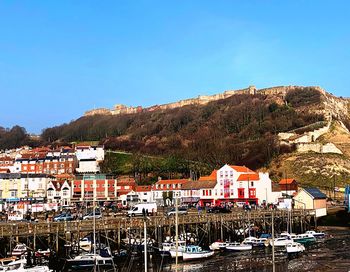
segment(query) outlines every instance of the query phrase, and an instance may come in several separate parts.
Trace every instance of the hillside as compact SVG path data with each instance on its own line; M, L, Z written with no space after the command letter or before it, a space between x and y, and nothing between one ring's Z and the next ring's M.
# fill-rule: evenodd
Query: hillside
M336 97L327 93L319 87L309 87L283 86L259 90L249 93L241 92L222 99L211 101L203 105L199 104L188 105L171 109L155 110L130 114L107 115L107 114L84 116L70 123L44 130L41 138L46 142L64 141L98 140L108 149L125 151L155 156L174 157L184 160L201 162L212 168L220 166L225 163L243 164L255 169L268 166L271 161L277 159L283 154L294 151L295 145L281 145L278 133L294 131L301 133L314 130L328 122L331 117L335 120L341 120L345 127L350 127L348 111L348 100Z
M340 186L342 187L349 183L350 179L350 134L346 127L339 121L333 121L328 132L323 135L313 143L326 145L330 143L334 144L343 154L337 154L332 152L328 153L306 152L294 152L277 157L263 170L269 170L272 179L277 181L281 178L294 178L304 185L316 186L332 191L334 186Z

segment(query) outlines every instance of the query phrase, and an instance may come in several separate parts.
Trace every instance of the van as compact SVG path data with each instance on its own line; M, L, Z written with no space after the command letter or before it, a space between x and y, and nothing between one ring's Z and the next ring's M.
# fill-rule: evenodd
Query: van
M128 215L129 217L134 216L142 216L143 214L143 209L150 215L155 215L157 211L157 207L156 203L141 203L135 205L128 211Z

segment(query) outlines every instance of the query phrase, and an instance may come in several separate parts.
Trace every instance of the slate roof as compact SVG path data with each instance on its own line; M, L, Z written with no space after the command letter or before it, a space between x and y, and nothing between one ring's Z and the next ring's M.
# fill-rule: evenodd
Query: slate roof
M303 188L307 193L313 197L313 199L325 199L327 198L325 194L321 192L318 188Z

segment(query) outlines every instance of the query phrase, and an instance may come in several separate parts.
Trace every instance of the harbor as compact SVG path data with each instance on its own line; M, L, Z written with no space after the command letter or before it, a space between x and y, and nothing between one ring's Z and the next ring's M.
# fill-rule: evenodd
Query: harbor
M260 209L248 211L241 209L234 209L229 213L198 213L194 210L189 210L189 214L173 216L160 215L135 217L120 216L114 217L103 216L99 219L56 222L13 222L0 224L2 248L0 254L4 256L8 255L21 245L25 248L21 254L24 259L32 255L37 256L36 263L45 263L54 271L71 271L71 269L84 269L80 258L89 257L92 264L89 268L96 266L102 271L140 271L145 269L145 248L147 259L147 271L172 271L179 269L183 271L195 271L196 267L202 271L200 267L203 263L201 255L208 251L208 259L204 258L208 269L219 260L229 256L233 258L230 264L232 271L255 271L254 267L267 268L274 262L277 268L283 264L288 256L285 246L279 248L276 242L276 252L275 262L272 261L271 232L281 234L289 231L295 233L303 233L318 226L314 210L286 210ZM189 257L190 264L186 260L184 252L190 249L199 253L199 257ZM219 241L226 241L229 246L216 250L210 250ZM234 245L249 245L248 250L241 251L231 250ZM178 261L169 254L175 247L178 239ZM268 235L262 244L250 242L257 239L263 235ZM292 236L286 238L289 243L297 238ZM47 252L48 256L40 256L40 252ZM169 251L164 249L165 245L170 245ZM104 265L98 266L100 257Z

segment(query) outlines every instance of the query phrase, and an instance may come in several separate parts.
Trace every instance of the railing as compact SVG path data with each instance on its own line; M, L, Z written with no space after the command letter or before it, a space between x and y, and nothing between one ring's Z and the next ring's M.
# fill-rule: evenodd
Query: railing
M91 220L80 220L76 221L54 222L45 222L31 223L10 221L9 223L0 223L0 236L3 237L30 236L34 234L39 235L45 235L58 233L91 232L93 231L93 225ZM212 214L204 213L183 215L179 216L179 224L203 224L209 222L227 222L248 220L248 214L250 219L250 220L263 218L266 219L270 219L272 214L272 210L259 210L255 211L245 212L244 211L228 213L229 214ZM96 220L96 231L111 230L116 230L119 228L143 228L143 217L134 217L130 218L124 217L107 217L102 219ZM149 218L147 225L151 228L161 226L175 226L175 217L157 216L153 216ZM294 217L314 216L314 210L293 210L292 215ZM287 217L287 211L281 210L276 210L274 213L275 217Z

